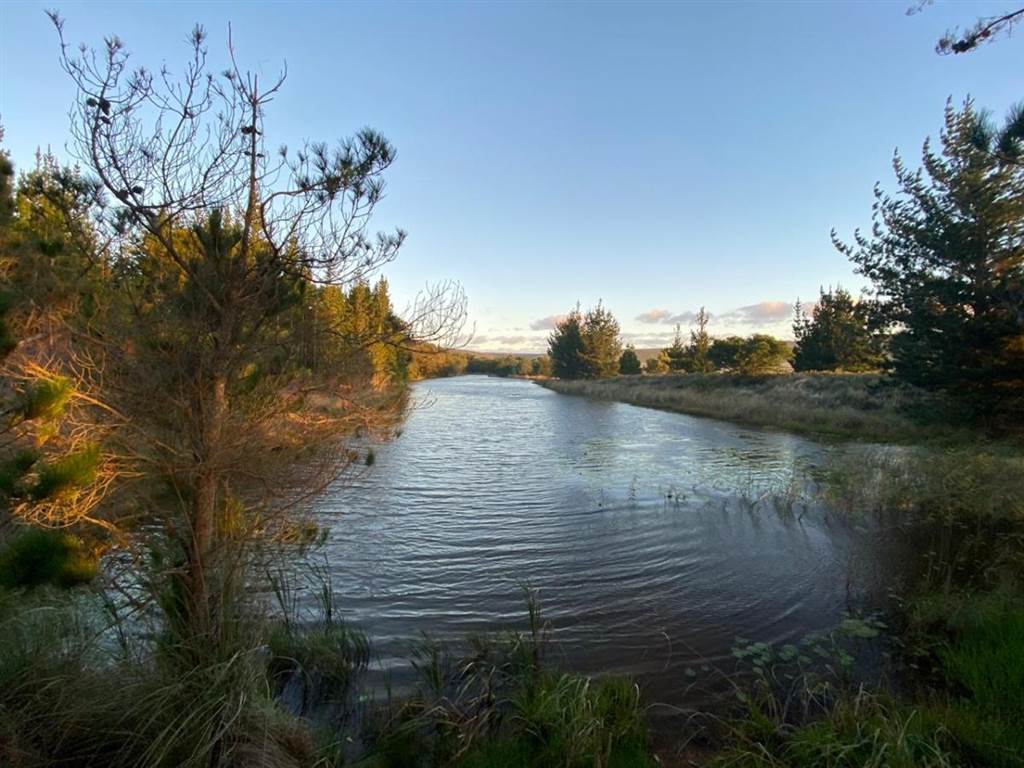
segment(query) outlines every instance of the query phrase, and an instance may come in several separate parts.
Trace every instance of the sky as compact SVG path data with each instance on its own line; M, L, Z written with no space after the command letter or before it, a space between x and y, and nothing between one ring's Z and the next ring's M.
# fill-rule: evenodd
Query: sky
M134 3L0 2L0 116L6 147L20 168L30 167L38 146L66 159L72 86L57 65L57 39L43 8L55 7L64 15L69 42L101 45L104 35L120 35L139 64L179 68L186 58L185 38L195 22L206 26L214 73L223 67L229 22L241 65L269 77L287 64L288 80L266 116L269 145L342 138L367 125L383 133L399 151L373 224L384 231L400 226L410 234L400 256L385 269L399 310L430 284L454 279L467 291L473 350L541 352L553 322L579 302L585 308L601 301L620 319L624 338L642 348L667 344L678 321L685 332L699 306L708 307L711 334L766 332L790 338L793 301L813 302L821 286L843 285L857 293L865 284L829 240L832 228L848 240L857 227L869 228L873 185L894 189L891 165L894 149L916 164L924 138L938 135L946 100L970 97L999 118L1024 96L1020 79L1024 48L1022 33L961 56L938 56L933 45L945 31L1009 9L1005 3L937 1L908 16L919 0L887 2L369 3Z

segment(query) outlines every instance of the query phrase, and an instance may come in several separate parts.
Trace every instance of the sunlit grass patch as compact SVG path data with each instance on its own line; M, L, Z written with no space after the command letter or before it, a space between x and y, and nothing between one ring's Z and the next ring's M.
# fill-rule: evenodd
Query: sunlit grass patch
M752 376L725 374L684 374L656 376L629 376L598 380L545 380L539 384L556 392L613 400L700 416L815 435L876 441L906 441L961 438L970 434L968 430L950 426L957 418L950 405L936 396L876 374L787 374Z

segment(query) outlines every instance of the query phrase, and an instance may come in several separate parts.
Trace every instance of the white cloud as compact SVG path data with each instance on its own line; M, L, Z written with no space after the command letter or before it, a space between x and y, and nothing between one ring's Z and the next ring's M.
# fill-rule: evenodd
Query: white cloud
M741 324L756 326L771 325L792 318L794 311L794 304L783 301L763 301L756 304L741 307L726 314L722 318Z
M530 323L530 329L535 331L546 330L554 330L558 323L564 320L568 316L564 314L557 314L538 319Z
M665 322L672 324L688 325L696 322L698 312L686 311L672 316ZM709 312L709 319L711 316Z
M678 313L673 313L666 309L652 309L643 313L634 318L638 321L645 324L666 324L673 325L677 324L688 325L696 321L698 312L692 311L686 311Z
M656 324L666 322L671 315L669 311L665 309L653 309L636 316L636 320L642 323L649 324Z

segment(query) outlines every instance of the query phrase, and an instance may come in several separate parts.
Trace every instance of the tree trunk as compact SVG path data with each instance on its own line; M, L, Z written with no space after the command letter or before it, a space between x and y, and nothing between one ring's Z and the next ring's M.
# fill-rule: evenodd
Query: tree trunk
M187 555L189 602L187 621L191 632L203 634L213 631L212 600L210 581L215 543L214 530L221 471L217 464L217 456L224 414L226 410L226 384L224 376L214 376L208 395L200 400L197 416L200 420L199 431L200 441L191 511L191 535Z

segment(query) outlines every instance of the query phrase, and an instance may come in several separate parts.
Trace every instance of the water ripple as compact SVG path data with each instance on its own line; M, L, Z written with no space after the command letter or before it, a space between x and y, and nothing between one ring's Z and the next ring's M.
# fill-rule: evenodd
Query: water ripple
M569 666L585 671L615 671L636 675L653 700L671 701L686 686L683 674L692 664L727 661L736 636L783 643L834 623L844 603L849 542L809 520L796 525L771 515L745 513L743 505L768 489L781 487L825 459L826 448L804 439L625 405L561 396L523 381L465 377L417 384L420 407L413 410L400 438L377 448L374 469L322 500L317 513L332 530L326 553L347 617L371 633L382 662L401 671L406 647L424 631L439 639L459 639L470 633L524 626L522 583L538 588L559 654Z

